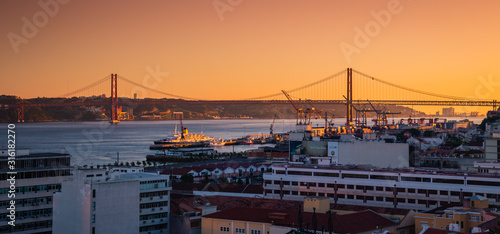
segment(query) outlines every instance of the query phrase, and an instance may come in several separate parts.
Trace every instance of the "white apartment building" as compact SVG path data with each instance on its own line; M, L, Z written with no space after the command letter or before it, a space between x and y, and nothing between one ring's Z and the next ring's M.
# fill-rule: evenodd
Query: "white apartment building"
M54 233L83 233L87 234L102 233L169 233L169 215L171 186L168 175L160 175L153 173L144 173L141 168L86 169L79 168L74 170L72 178L62 183L62 190L54 195Z
M15 169L11 171L8 167L8 149L0 149L0 233L52 233L53 205L53 193L60 190L62 181L69 178L71 174L70 160L71 155L62 153L30 153L28 149L16 149L15 164ZM15 227L7 224L11 220L8 216L10 212L8 209L13 198L15 202ZM9 198L10 186L10 181L6 180L12 176L7 173L15 171L15 197Z
M275 164L272 173L264 173L264 197L278 199L301 200L308 196L330 197L331 203L347 204L425 210L437 207L450 202L459 202L465 198L477 195L483 196L489 199L489 203L493 205L500 205L500 176L496 175L480 173L472 173L403 169L370 170L358 169L352 167L303 165L297 164Z

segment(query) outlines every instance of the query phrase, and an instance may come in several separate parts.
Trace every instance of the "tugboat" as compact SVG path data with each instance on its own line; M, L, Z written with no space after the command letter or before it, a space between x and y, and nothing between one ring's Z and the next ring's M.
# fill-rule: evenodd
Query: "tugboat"
M215 140L210 141L210 147L221 147L226 145L226 143L224 139L222 139L220 133L219 135L219 139L217 140L213 139Z

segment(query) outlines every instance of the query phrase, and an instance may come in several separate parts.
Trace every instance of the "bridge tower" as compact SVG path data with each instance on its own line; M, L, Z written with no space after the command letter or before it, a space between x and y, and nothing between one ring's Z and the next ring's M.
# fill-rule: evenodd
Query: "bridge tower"
M22 106L23 107L18 107L17 110L18 122L24 122L24 107Z
M349 126L350 124L353 120L353 110L352 103L353 99L352 92L352 68L347 68L347 104L346 122L346 126Z
M115 121L118 120L118 112L117 114L118 109L118 105L117 88L117 74L111 74L111 121Z

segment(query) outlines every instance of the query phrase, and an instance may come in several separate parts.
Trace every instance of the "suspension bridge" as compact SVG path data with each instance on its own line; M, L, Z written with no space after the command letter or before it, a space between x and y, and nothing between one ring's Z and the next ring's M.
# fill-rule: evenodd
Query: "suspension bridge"
M356 106L378 105L425 106L479 106L497 108L497 101L448 95L441 93L433 93L396 84L366 74L351 68L347 68L330 76L309 84L285 91L296 100L301 100L311 105L318 104L340 104L346 106L346 123L353 122L353 109L357 110ZM31 107L85 106L111 106L111 120L117 120L117 110L119 106L146 104L196 105L203 104L288 104L289 102L281 91L268 95L243 99L211 100L182 96L166 92L137 83L130 79L116 74L112 74L86 86L59 96L64 98L99 96L107 92L110 87L108 83L111 76L111 95L103 100L97 101L91 98L77 99L71 102L64 101L58 102L24 103L10 104L0 104L0 108L17 108L18 122L24 122L24 109ZM154 99L146 98L123 98L132 95L134 90L140 90L147 91L163 97ZM129 95L118 95L118 81L120 81L120 90L128 90L120 94L124 94L130 89ZM130 86L123 89L122 86Z

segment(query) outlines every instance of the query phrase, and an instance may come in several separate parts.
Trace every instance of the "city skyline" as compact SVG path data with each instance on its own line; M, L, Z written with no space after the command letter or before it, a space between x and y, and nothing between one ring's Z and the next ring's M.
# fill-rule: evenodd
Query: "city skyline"
M151 1L143 3L125 1L118 5L110 1L55 1L24 2L1 2L2 9L10 9L1 16L0 32L5 35L2 45L2 61L0 65L4 85L0 93L28 98L41 96L52 97L81 88L111 73L118 73L140 84L151 69L159 69L166 75L154 88L168 93L205 99L238 99L265 95L302 86L329 76L347 67L351 67L387 81L416 89L456 96L492 99L499 94L497 78L500 72L495 63L495 52L500 51L498 25L494 12L500 4L492 0L481 4L469 2L393 1L359 2L323 2L312 4L302 2L227 1L175 2Z

